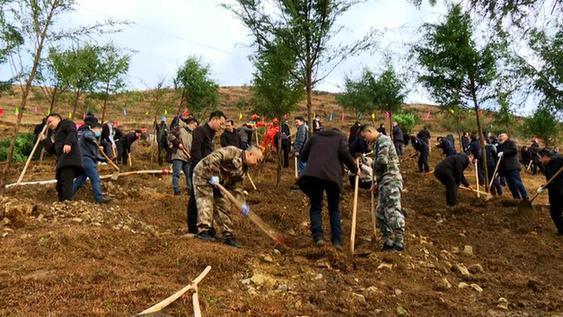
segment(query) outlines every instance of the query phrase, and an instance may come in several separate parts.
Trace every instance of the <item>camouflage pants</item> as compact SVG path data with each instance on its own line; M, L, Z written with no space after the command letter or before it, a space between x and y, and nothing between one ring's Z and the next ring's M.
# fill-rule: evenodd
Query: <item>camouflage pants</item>
M378 226L382 235L385 240L392 239L398 242L403 242L403 239L405 227L405 221L401 206L401 200L402 180L385 180L385 179L378 183L378 195L377 200L376 215Z
M214 222L220 226L222 231L223 237L231 237L233 234L232 226L233 226L230 214L231 203L229 202L227 198L223 197L220 192L211 185L207 183L207 178L199 177L195 174L193 183L198 215L198 232L209 231L213 226Z

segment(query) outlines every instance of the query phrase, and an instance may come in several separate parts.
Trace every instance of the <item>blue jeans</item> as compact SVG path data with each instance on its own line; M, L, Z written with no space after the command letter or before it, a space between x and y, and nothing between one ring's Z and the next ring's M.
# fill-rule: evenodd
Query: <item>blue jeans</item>
M184 175L185 175L186 181L187 190L189 191L191 186L190 185L191 181L190 168L190 163L180 160L173 160L172 165L173 172L172 179L172 184L174 192L179 192L180 190L179 180L181 171L183 171Z
M307 164L307 163L302 161L298 159L298 163L297 168L298 172L298 176L302 176L301 175Z
M526 189L523 184L521 179L519 170L514 170L512 171L507 171L503 173L506 179L507 184L511 192L514 199L524 199L524 200L528 199L528 195Z
M340 243L342 242L341 235L340 214L339 210L340 194L340 187L335 183L314 177L306 176L301 179L300 183L300 187L310 200L310 209L311 231L314 242L323 239L322 211L323 195L326 191L331 231L331 240L333 244Z
M73 197L79 189L84 185L86 179L90 179L90 180L95 201L99 202L102 200L103 196L101 188L101 184L99 174L96 167L96 163L90 158L84 157L83 160L84 165L83 174L76 178L73 184Z

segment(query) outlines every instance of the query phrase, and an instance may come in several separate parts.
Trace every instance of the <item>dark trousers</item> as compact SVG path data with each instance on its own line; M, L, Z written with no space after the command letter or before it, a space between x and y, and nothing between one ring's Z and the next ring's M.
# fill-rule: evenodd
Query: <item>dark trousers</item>
M306 176L300 180L300 187L310 200L310 209L311 231L313 239L316 241L323 239L322 210L323 194L326 192L328 203L328 207L331 230L331 240L333 244L337 243L341 243L341 232L339 206L340 196L340 187L335 183L314 177Z
M447 206L453 206L457 205L458 201L458 185L456 184L454 176L450 173L435 173L436 178L445 186L446 190L446 200Z
M118 153L118 161L120 164L127 165L128 163L129 156L130 150L130 146L129 146L120 140L116 144L117 149Z
M479 178L479 185L484 186L485 182L484 169L483 162L480 160L479 159L477 166L477 174Z
M288 166L289 168L289 160L290 144L289 140L282 140L281 145L281 149L278 149L282 152L283 158L283 167L287 168Z
M503 173L506 179L507 184L511 192L514 199L520 199L527 200L528 196L527 192L523 184L521 179L519 170L515 170L511 171L507 171Z
M82 172L80 168L72 166L68 167L59 168L56 172L56 179L57 181L56 188L58 195L58 201L72 200L74 192L73 191L73 184L75 178L82 174Z
M500 178L497 172L497 174L492 182L492 185L490 189L492 195L502 195L503 192L502 187L500 182ZM494 170L496 166L494 165L489 165L488 168L488 175L489 173L488 181L490 184L491 180L492 175L493 177Z
M550 203L550 214L555 226L559 233L563 234L563 200L562 202L560 198L558 201L552 201L555 203Z
M428 153L420 153L419 156L418 160L418 164L419 172L429 172L430 170L430 168L428 162Z
M189 197L187 209L187 222L188 232L191 233L197 234L198 230L197 225L198 220L197 215L198 214L195 196L194 188L193 184L190 184L189 189ZM193 171L196 164L192 164L190 167L189 172L191 176L188 180L193 181Z
M394 145L398 156L402 156L403 154L403 147L404 145L403 141L394 141Z

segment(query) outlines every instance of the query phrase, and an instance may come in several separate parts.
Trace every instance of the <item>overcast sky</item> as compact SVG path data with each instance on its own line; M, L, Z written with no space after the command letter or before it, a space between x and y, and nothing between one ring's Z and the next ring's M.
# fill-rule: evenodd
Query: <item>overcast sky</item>
M77 11L67 20L69 24L87 24L109 18L134 22L120 33L104 36L102 42L112 41L120 46L134 51L130 72L130 87L143 89L153 87L162 76L172 80L177 69L187 57L193 55L199 57L211 66L213 79L221 85L238 85L249 84L252 78L253 67L247 57L253 52L250 46L252 39L245 28L233 14L220 5L230 1L210 0L79 0ZM316 89L334 92L341 91L345 75L357 76L365 66L377 71L384 67L383 56L385 51L391 54L393 63L402 72L408 64L408 43L416 40L418 27L424 22L434 22L447 12L442 4L435 7L425 6L418 10L405 0L371 0L354 8L337 22L347 27L335 41L344 42L360 38L372 28L380 30L382 34L378 50L363 55L350 58L342 64L324 81L319 84ZM428 95L415 87L411 87L408 102L430 102Z

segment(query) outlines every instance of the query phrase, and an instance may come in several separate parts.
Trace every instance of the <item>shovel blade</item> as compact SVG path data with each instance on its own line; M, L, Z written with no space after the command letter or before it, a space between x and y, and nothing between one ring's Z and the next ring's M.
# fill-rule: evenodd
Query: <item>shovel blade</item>
M117 180L119 176L119 172L117 171L116 171L112 174L111 179L112 180Z

